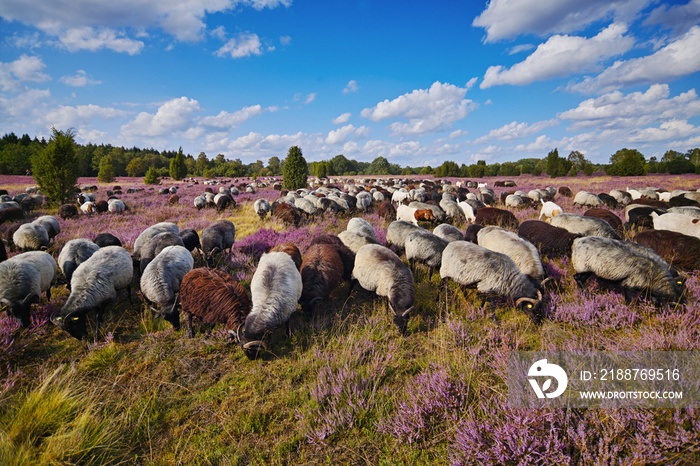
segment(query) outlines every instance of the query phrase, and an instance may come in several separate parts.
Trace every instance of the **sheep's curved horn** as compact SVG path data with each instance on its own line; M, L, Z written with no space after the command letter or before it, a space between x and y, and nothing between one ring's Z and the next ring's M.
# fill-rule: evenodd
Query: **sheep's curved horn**
M411 307L404 311L401 315L403 317L405 317L414 310L414 306L411 306Z
M537 301L541 301L543 298L543 297L542 293L538 290L536 290L537 294Z
M541 287L543 288L549 283L554 281L554 278L552 277L548 277L544 279L543 279L541 283L540 284Z
M517 299L515 303L516 306L519 306L521 303L526 302L532 303L534 305L539 301L532 298L522 297L518 299Z
M241 347L244 349L251 349L261 347L264 349L268 349L266 343L262 340L257 340L255 341L251 341L246 343Z

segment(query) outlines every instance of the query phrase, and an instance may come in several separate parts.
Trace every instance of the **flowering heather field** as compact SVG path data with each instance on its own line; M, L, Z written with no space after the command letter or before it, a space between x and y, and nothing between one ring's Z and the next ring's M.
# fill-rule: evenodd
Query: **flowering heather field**
M546 320L538 326L506 302L497 305L495 322L480 301L452 286L446 297L437 302L439 277L419 268L415 273L416 309L404 338L397 333L386 302L358 288L347 298L347 283L337 290L314 317L293 315L290 338L283 329L270 336L268 357L250 362L221 329L201 330L193 340L152 315L134 292L134 303L119 299L107 315L99 341L77 341L49 322L50 315L60 309L69 294L63 285L54 286L51 300L34 307L31 327L23 330L4 313L0 320L0 464L224 464L592 464L700 464L700 409L514 409L507 405L507 364L512 351L561 350L700 350L700 282L697 272L686 277L687 305L683 308L659 310L645 303L626 304L622 294L592 286L583 292L577 289L568 260L544 261L548 274L558 279L559 287L546 296ZM120 179L108 185L99 184L98 201L114 183L122 186L129 211L123 214L100 214L59 221L62 229L50 251L56 257L67 240L109 232L120 238L128 250L142 229L164 220L199 231L221 217L236 224L236 242L231 257L219 264L247 287L261 254L281 242L293 241L303 252L316 234L342 232L351 216L322 216L290 229L270 217L262 222L251 209L255 198L276 199L279 193L270 189L236 196L237 207L221 212L195 209L191 201L205 186L163 181L163 186L179 185L180 203L174 206L140 179ZM596 193L651 186L668 189L700 189L699 175L614 178L603 176L553 179L527 176L513 178L522 190L563 185ZM0 187L14 194L33 184L32 177L0 177ZM388 223L375 214L366 215L383 243ZM583 213L569 199L557 195L554 200L568 212ZM515 212L520 221L538 217L538 210L528 209ZM44 209L27 216L56 215L56 209ZM1 224L0 235L4 236L14 225ZM95 179L80 179L79 184L98 184ZM129 187L145 189L126 195ZM623 209L614 212L624 219Z

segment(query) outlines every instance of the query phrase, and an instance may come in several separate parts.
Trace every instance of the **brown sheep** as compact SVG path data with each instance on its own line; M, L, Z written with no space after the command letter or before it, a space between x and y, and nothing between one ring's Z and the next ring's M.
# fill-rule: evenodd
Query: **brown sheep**
M379 203L376 208L376 211L379 216L387 221L393 221L396 217L396 209L392 203L388 200L384 200Z
M647 230L637 234L633 240L636 243L651 248L672 266L685 271L692 271L700 268L700 239L669 230Z
M17 221L22 219L24 215L24 211L18 207L10 207L0 210L0 223Z
M298 227L300 221L300 217L297 209L293 206L284 202L281 202L275 205L272 215L280 220L287 226L293 226Z
M95 202L95 211L98 213L103 213L108 211L108 202L104 200L99 201Z
M317 244L329 244L335 247L344 265L344 274L343 278L349 281L352 277L352 271L354 267L355 254L346 246L338 236L332 235L319 235L312 240L309 246L310 247Z
M78 207L73 204L64 204L59 207L58 215L63 219L73 218L78 216Z
M312 246L305 252L303 261L300 270L303 287L300 302L302 306L302 310L307 313L313 312L316 304L320 301L327 299L332 292L338 287L343 280L344 270L344 265L335 246L328 244L317 244Z
M301 253L296 245L290 242L286 242L278 245L272 248L269 252L284 252L288 254L292 259L298 271L301 267L302 263L302 257Z
M0 262L2 262L8 259L7 252L5 246L4 241L0 240Z
M174 194L169 197L168 202L169 205L176 205L178 204L180 199L178 195L176 194Z
M189 272L184 276L180 290L180 300L183 312L188 313L189 333L190 337L195 336L192 324L193 316L200 317L205 324L224 324L227 330L235 332L244 324L245 320L251 309L251 301L244 288L227 273L219 269L197 268Z
M562 186L558 188L558 193L563 196L565 197L569 197L569 198L573 197L573 194L570 188L566 186Z
M415 211L414 216L417 221L426 221L431 222L435 221L435 217L433 211L430 209L419 209Z
M476 211L474 223L485 225L494 225L513 230L518 230L519 222L512 212L502 209L490 207L484 207Z
M571 250L574 240L581 237L581 235L572 233L563 228L553 226L548 223L537 220L526 220L518 227L518 235L533 244L538 250L542 256L546 256L552 258L571 255Z
M623 222L617 215L610 211L606 209L596 208L592 208L583 213L584 216L600 218L608 222L613 229L620 235L624 234L623 233Z

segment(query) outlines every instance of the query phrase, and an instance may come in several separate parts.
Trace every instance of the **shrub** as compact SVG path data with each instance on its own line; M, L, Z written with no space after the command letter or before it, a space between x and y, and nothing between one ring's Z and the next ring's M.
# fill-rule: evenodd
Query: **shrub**
M75 192L79 170L79 163L75 148L74 134L71 130L63 131L52 128L53 133L47 146L31 160L33 174L38 186L46 197L48 203L58 205L70 202L73 198Z
M306 161L303 156L301 149L297 146L292 146L289 150L283 165L283 188L289 190L294 190L307 187L308 166Z

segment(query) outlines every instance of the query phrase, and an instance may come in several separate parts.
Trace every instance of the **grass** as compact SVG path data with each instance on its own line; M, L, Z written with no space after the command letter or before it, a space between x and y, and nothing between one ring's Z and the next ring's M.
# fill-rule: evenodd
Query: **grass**
M0 465L94 464L200 465L293 464L519 464L554 463L697 464L700 459L700 413L697 409L669 410L512 410L507 407L507 364L509 353L519 350L591 349L697 350L700 343L700 284L696 274L687 279L692 298L685 309L662 313L639 303L626 308L620 295L592 287L586 294L576 289L567 260L546 263L549 269L562 275L559 288L551 292L550 316L538 327L507 303L497 304L495 322L480 300L450 283L438 302L439 278L419 266L416 272L416 310L405 337L398 335L385 301L357 288L347 300L347 284L340 287L313 317L295 314L290 321L291 337L281 328L269 337L270 354L251 362L221 329L200 330L194 339L174 330L134 298L134 305L122 298L111 307L97 342L78 342L42 318L21 332L5 314L0 320ZM294 241L303 251L313 236L323 232L336 233L344 228L347 217L321 218L298 229L288 229L271 218L261 221L252 210L252 195L227 212L196 211L189 201L204 188L181 186L181 205L168 206L164 198L147 191L123 197L132 210L124 216L103 216L64 221L53 254L68 240L110 230L130 246L140 230L159 221L176 221L180 227L200 230L218 218L229 218L237 228L233 260L220 264L247 286L261 252L272 243ZM606 178L565 179L560 184L600 191L621 187L654 184L668 188L698 184L699 178L655 178L617 181ZM32 311L41 316L59 308L69 293L57 285L52 302ZM547 178L515 180L536 187L553 183ZM275 193L263 190L256 195L273 201ZM576 211L568 199L560 201L566 211ZM537 211L519 212L524 218L537 217ZM117 183L129 188L129 179ZM373 219L381 229L387 225Z

